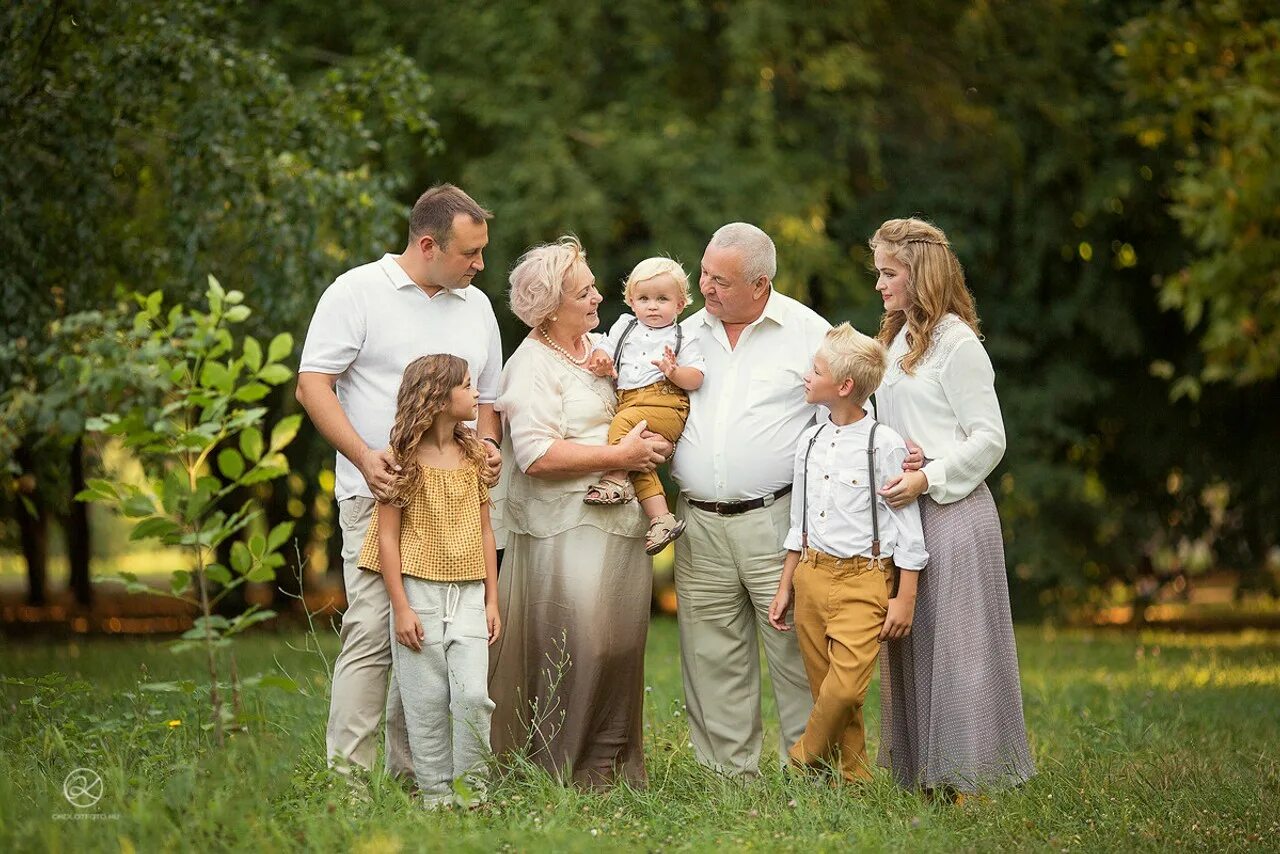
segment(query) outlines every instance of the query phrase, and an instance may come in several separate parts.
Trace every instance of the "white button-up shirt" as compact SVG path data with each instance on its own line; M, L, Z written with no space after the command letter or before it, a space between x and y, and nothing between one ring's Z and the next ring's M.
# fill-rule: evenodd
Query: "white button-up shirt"
M397 263L395 255L387 254L377 261L354 268L339 276L320 297L304 343L299 371L338 375L336 391L340 404L357 433L371 449L387 448L395 413L396 399L404 369L412 360L427 354L450 353L466 360L481 403L494 402L503 359L498 324L488 297L477 288L443 289L429 298ZM355 496L372 497L366 481L352 462L338 453L335 470L337 500Z
M616 362L616 351L620 340L623 347L622 361L617 380L617 389L624 390L641 388L666 380L665 376L652 362L663 358L664 348L670 347L673 352L677 351L677 324L673 323L665 327L652 328L639 321L622 342L622 337L630 323L637 318L624 312L615 322L607 335L595 346L606 351ZM700 341L685 330L676 356L677 366L694 368L705 373L705 366Z
M905 325L889 348L890 365L875 396L880 420L920 445L929 462L922 468L928 480L928 495L942 505L967 497L998 466L1006 447L1006 437L999 402L995 392L993 366L979 338L957 315L949 314L938 323L924 358L908 376L900 365L908 350Z
M684 431L676 447L672 468L673 477L691 499L706 501L748 500L773 493L792 482L795 442L804 429L813 423L818 408L805 401L803 377L831 325L808 307L772 289L761 317L742 330L736 346L731 348L722 323L703 309L683 321L685 340L698 339L706 365L704 383L690 395L691 411Z
M881 557L892 556L898 568L920 570L928 562L917 501L896 511L878 493L878 487L891 477L902 473L901 466L908 453L903 438L883 423L876 429L874 472L869 462L867 450L872 417L864 417L850 425L836 425L826 417L805 431L795 447L793 491L791 495L791 521L784 548L797 552L802 549L806 501L807 502L808 546L839 558L858 556L872 557L873 527L871 513L873 489L875 491Z

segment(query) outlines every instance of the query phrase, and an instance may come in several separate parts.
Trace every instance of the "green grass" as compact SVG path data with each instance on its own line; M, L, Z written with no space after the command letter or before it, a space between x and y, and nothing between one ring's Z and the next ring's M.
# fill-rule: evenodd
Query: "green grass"
M265 688L249 695L250 730L219 751L199 727L205 715L196 696L138 690L139 680L201 679L204 669L197 654L172 655L161 643L126 639L3 645L0 660L0 851L312 850L644 850L648 849L913 850L1274 850L1280 832L1280 635L1259 633L1203 636L1094 634L1033 628L1019 631L1026 712L1039 775L1022 788L954 805L933 804L893 786L882 772L864 789L828 789L769 769L759 781L743 785L711 775L693 762L683 718L675 625L660 618L653 623L648 654L646 748L650 788L590 794L560 787L541 774L512 774L495 786L488 809L471 813L426 814L415 808L398 785L375 777L369 802L350 804L323 765L323 730L327 709L327 678L318 656L289 649L302 637L260 634L239 646L241 673L273 672L277 661L310 692L308 696ZM105 781L103 799L80 820L61 794L65 775L80 766L95 769ZM67 675L62 685L14 684L54 672ZM879 721L874 692L867 717L873 745Z

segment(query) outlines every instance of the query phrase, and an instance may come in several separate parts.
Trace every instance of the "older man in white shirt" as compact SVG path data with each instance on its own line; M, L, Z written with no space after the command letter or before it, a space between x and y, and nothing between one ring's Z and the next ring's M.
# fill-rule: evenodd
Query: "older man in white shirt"
M706 307L683 322L687 340L699 340L707 364L703 386L691 395L691 413L675 452L672 474L682 490L677 512L688 524L676 547L675 572L684 684L691 738L698 761L725 774L757 774L762 742L759 640L762 636L781 724L780 753L800 738L813 703L794 633L772 631L767 614L784 565L795 448L798 437L814 421L816 408L805 401L803 378L830 324L806 306L772 289L777 253L769 236L752 224L732 223L717 230L704 252L699 283Z
M298 375L297 396L319 431L337 450L335 495L338 501L347 607L342 619L341 648L334 665L326 745L330 761L340 767L350 763L371 768L375 753L375 737L385 706L387 725L387 768L395 775L413 774L398 687L389 677L391 660L388 595L379 574L360 570L356 563L376 500L392 483L395 466L387 448L401 380L406 364L423 355L448 352L466 360L480 397L476 432L487 444L491 479L496 480L500 464L500 423L493 407L503 360L498 325L488 297L470 284L483 267L490 213L454 185L441 184L421 194L410 215L409 240L405 252L359 266L338 277L321 296L307 334Z

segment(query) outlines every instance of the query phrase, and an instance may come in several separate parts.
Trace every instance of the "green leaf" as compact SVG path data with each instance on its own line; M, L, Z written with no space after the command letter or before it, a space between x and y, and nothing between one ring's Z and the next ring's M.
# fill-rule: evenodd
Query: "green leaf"
M229 584L233 580L230 572L224 565L214 563L206 567L204 571L207 579L217 584L224 585Z
M291 693L301 693L301 688L296 681L291 678L278 674L262 674L244 679L245 684L255 687L279 689Z
M263 362L263 352L260 344L257 339L251 336L246 336L243 342L243 361L247 369L256 374L262 366Z
M255 382L251 382L237 389L234 394L234 399L244 402L255 402L262 399L270 392L270 388L266 384Z
M125 499L120 507L125 517L138 518L153 515L156 511L154 504L149 496L142 494L134 494Z
M205 387L215 389L224 393L229 393L233 382L230 372L224 364L216 360L207 361L201 371L200 384Z
M255 559L261 559L266 551L266 538L259 534L255 534L249 538L248 548L249 552Z
M182 593L186 589L190 582L191 575L189 571L180 569L173 572L170 579L170 588L173 594L177 595Z
M214 276L211 273L208 277L208 288L206 294L211 299L216 298L220 301L224 300L226 296L226 292Z
M275 577L275 571L271 568L260 564L251 570L246 577L248 581L253 582L260 583L272 581Z
M240 434L239 443L241 451L246 459L256 463L261 457L263 450L263 438L261 433L257 428L249 427Z
M234 305L225 312L224 317L228 323L240 323L247 319L251 314L251 310L248 306L242 305Z
M295 437L300 427L301 421L301 414L293 414L282 419L272 428L270 442L270 451L278 452L287 446Z
M173 520L163 516L154 516L143 520L136 525L130 534L130 542L148 538L162 538L178 531L179 527Z
M232 567L238 574L245 574L249 569L252 564L252 557L244 542L237 541L232 544L230 558Z
M238 479L243 473L245 469L245 462L239 451L232 448L225 448L219 452L217 459L218 467L224 476L232 480Z
M289 380L293 375L292 371L283 364L269 364L258 373L258 378L269 385L279 385Z
M293 530L294 526L293 522L287 521L278 524L272 528L267 537L267 552L275 552L287 541Z
M244 300L244 295L242 291L236 290L231 290L226 293L225 300L228 305L233 305L233 306L242 304Z
M276 335L271 341L268 347L268 354L267 358L269 362L278 362L290 356L293 350L293 338L291 334L287 332L283 332Z

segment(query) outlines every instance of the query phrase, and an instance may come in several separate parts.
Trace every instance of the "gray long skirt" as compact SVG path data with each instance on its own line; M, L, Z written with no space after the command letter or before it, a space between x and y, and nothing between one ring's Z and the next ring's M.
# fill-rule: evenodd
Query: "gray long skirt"
M589 788L606 788L621 780L639 789L647 784L643 756L643 672L653 572L642 539L607 533L586 524L546 538L510 533L498 584L498 600L504 628L490 655L490 696L496 705L491 722L491 745L497 754L516 752L565 782Z
M878 764L891 769L896 782L907 788L948 788L971 793L982 787L1017 785L1035 774L1026 734L1000 524L993 499L984 483L964 499L944 506L925 496L919 502L929 562L920 576L912 633L905 639L887 642L881 658L881 692L882 728Z

